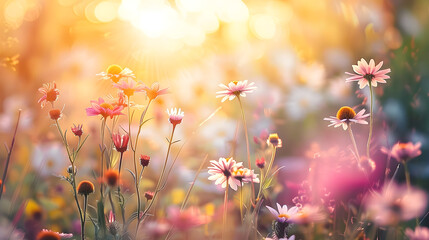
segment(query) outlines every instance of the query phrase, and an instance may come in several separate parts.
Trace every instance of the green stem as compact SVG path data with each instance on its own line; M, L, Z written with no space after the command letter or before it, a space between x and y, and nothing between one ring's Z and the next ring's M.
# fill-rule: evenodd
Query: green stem
M357 159L358 164L360 167L360 157L356 142L354 136L351 126L350 122L348 125L348 130L352 143L354 147L354 149Z
M122 218L124 226L125 224L125 216L123 202L122 204L121 198L120 181L122 161L123 159L123 152L121 152L120 157L119 167L118 172L118 176L119 180L118 185L118 199L119 205L120 203Z
M260 197L260 196L262 192L263 185L265 184L265 181L269 174L269 172L271 169L275 158L276 152L277 146L276 148L273 144L273 148L269 165L268 166L266 173L264 177L261 174L261 178L259 191L257 197L258 201ZM262 173L262 170L261 171Z
M370 158L370 147L372 135L373 127L373 91L372 86L370 81L369 85L370 93L370 119L369 134L367 144L367 156L369 160Z
M251 171L252 169L250 158L250 152L248 136L247 125L245 117L244 111L240 97L237 94L237 99L238 99L241 111L241 113L243 121L243 125L245 133L246 142L247 158L249 170ZM251 201L253 204L253 199L255 196L255 190L253 181L251 181L252 190L252 194Z
M241 221L243 224L243 189L242 180L240 180L240 211Z
M175 131L176 125L173 124L173 127L169 141L168 149L161 174L158 180L155 190L154 195L151 201L148 206L141 215L139 214L137 218L137 229L138 231L138 227L141 220L147 213L150 209L153 204L154 203L160 189L159 188L164 175L168 159L171 148L173 137Z
M8 155L6 161L6 163L2 177L2 181L0 185L0 199L1 199L5 183L9 164L10 162L11 156L15 141L18 127L21 114L21 110L19 110L18 113L17 121L14 132L12 140L10 149L8 151Z
M227 216L228 198L228 194L229 184L228 180L229 180L227 177L225 192L224 200L223 219L223 224L222 239L226 239L227 220Z
M84 195L84 209L83 218L81 226L81 239L84 240L85 238L85 224L86 218L87 202L87 195Z
M103 118L102 124L101 127L101 162L100 177L102 178L104 175L104 153L105 149L104 144L104 135L106 123L106 118ZM101 201L103 198L103 193L104 185L102 181L101 180L100 187Z

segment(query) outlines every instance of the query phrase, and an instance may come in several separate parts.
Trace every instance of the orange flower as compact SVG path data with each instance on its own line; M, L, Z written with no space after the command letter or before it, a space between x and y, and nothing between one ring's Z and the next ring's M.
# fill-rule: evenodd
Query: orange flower
M135 78L135 76L131 70L127 68L124 68L124 69L120 66L116 64L112 64L107 68L106 72L102 72L96 75L98 75L102 77L102 79L114 81L112 82L116 83L123 78Z
M88 181L85 180L80 182L77 189L78 189L78 194L83 195L88 195L94 192L94 185L89 181Z
M57 109L53 109L49 111L49 115L52 120L57 120L61 118L62 117L62 113L61 110Z
M117 185L119 181L119 173L118 171L113 169L110 169L105 172L104 177L105 182L111 187L117 186Z
M152 84L151 87L149 87L145 86L144 89L146 92L147 97L151 100L153 100L157 98L159 96L165 94L169 93L168 92L167 89L169 88L165 88L160 90L160 87L158 82L156 82Z
M56 87L56 83L54 82L51 83L43 84L43 87L39 88L38 91L44 95L37 101L41 104L41 108L42 108L47 104L45 103L50 102L53 104L57 99L59 94L59 90Z

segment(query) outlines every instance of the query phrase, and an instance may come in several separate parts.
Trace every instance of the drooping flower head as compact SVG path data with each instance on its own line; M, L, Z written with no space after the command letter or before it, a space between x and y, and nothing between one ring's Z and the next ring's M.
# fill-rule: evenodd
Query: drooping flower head
M150 161L150 156L145 155L141 155L140 158L140 162L143 167L145 167L149 165Z
M127 152L127 148L129 140L129 136L128 134L122 135L118 133L113 133L112 135L112 139L116 150L121 153L124 153L126 150Z
M127 68L124 68L124 69L120 66L115 64L111 64L107 69L106 72L102 72L96 75L102 76L101 77L105 80L110 80L116 83L123 78L135 78L135 76L131 70Z
M151 87L144 86L144 89L146 92L147 97L151 100L153 100L157 98L158 96L163 95L168 93L168 88L160 89L159 83L157 82L156 82L152 84Z
M277 210L274 209L268 206L266 206L273 216L275 216L277 221L280 222L289 222L290 218L294 217L294 215L298 213L299 208L295 206L288 209L287 205L285 205L281 206L278 202L277 205Z
M390 153L393 158L395 158L398 162L407 161L411 159L421 155L421 149L420 151L421 143L419 142L415 144L411 142L406 143L402 143L398 142L392 148L390 152ZM381 149L386 153L388 153L389 151L385 149Z
M146 191L144 194L144 195L147 200L148 201L153 199L154 193L155 192Z
M282 146L282 141L279 137L277 133L272 133L274 134L269 134L269 136L267 140L267 144L270 145L271 145L277 148L281 148Z
M39 88L38 91L44 95L37 101L41 104L41 108L42 108L47 104L45 103L50 102L53 104L58 98L59 92L60 94L59 89L56 88L56 83L55 82L44 84L43 83L43 87Z
M336 116L337 117L331 116L328 118L324 118L324 120L330 121L331 124L327 126L332 126L337 127L342 126L345 131L348 127L351 122L362 124L368 124L368 122L363 120L371 114L363 114L365 113L365 109L363 109L356 114L356 113L351 107L345 106L339 109Z
M263 169L265 166L266 162L264 157L260 157L262 158L256 159L256 161L255 161L258 168Z
M169 119L170 123L174 126L181 123L184 116L184 112L179 108L180 109L174 108L170 109L172 110L167 109L167 114L169 115Z
M414 231L412 229L408 228L405 230L405 234L409 239L410 240L428 240L429 238L429 228L425 227L417 226Z
M232 189L236 191L237 190L237 186L240 185L240 181L237 179L232 177L232 173L235 169L242 168L242 162L237 163L234 159L230 158L219 158L218 162L215 160L211 160L211 165L208 172L211 176L207 179L214 181L215 181L216 186L217 185L221 184L222 188L226 188L228 183Z
M123 78L118 82L113 84L113 86L117 88L123 92L128 98L134 95L135 92L141 92L145 90L145 89L144 85L140 82L135 81L133 78Z
M98 101L91 101L91 105L92 105L90 108L86 108L86 112L88 116L93 116L100 115L104 118L110 117L111 118L118 115L124 115L120 112L124 109L123 108L122 106L113 106L112 104L105 102L103 98L99 97Z
M217 95L216 98L221 98L222 96L222 102L226 101L227 99L232 100L236 97L245 97L247 93L251 93L258 87L254 86L254 82L248 83L248 79L243 81L234 81L229 83L228 86L227 86L223 84L218 85L225 90L216 92Z
M74 123L74 127L71 127L71 130L75 136L81 137L82 133L83 135L83 131L82 129L83 125L82 124L78 124L77 127Z
M371 192L365 201L365 204L369 218L379 225L384 226L392 226L396 225L401 221L406 221L419 216L423 213L426 207L427 200L426 195L423 191L414 188L408 189L406 185L398 186L394 184L389 184L382 189L381 192Z
M85 180L80 182L77 188L78 192L78 194L87 196L88 195L94 192L94 185L89 181Z
M376 65L373 59L370 60L369 65L362 57L361 61L358 61L358 64L352 66L355 73L349 73L347 72L345 73L352 76L348 78L347 77L346 82L358 81L360 89L363 89L367 85L371 84L373 87L377 87L377 83L386 83L386 79L391 77L385 74L391 72L390 68L388 69L380 70L383 64L383 61Z

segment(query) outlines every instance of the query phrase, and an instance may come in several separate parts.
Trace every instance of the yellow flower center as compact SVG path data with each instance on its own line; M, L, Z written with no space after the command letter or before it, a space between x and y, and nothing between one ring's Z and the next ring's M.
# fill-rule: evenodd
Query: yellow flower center
M110 104L105 102L105 103L100 104L100 107L107 109L113 110L114 107Z
M122 72L123 69L119 65L113 64L111 65L107 68L107 73L110 74L120 74L118 73Z
M346 119L353 119L356 115L355 111L351 108L347 106L343 106L345 107L341 107L338 111L336 117L341 120Z
M238 83L238 81L232 81L232 84L233 82L236 86Z
M283 218L281 217L288 218L290 217L286 214L280 214L279 213L278 218Z

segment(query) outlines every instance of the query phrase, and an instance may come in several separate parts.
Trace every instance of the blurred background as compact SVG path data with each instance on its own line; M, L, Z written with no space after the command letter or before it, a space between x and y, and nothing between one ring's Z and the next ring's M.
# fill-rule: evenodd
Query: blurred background
M111 63L132 69L139 80L148 85L158 81L162 88L169 87L170 94L159 97L149 114L155 118L146 125L142 134L141 154L151 155L153 161L142 186L145 190L152 188L168 145L164 141L170 130L165 109L180 106L186 115L176 137L187 143L179 156L164 198L167 204L179 204L206 153L211 160L233 153L238 161L246 161L244 135L241 129L239 105L236 101L222 103L215 97L221 83L244 80L254 82L258 89L243 99L249 130L252 159L265 156L251 139L262 138L268 133L277 132L284 143L278 154L276 165L285 166L274 192L283 197L283 202L290 202L294 195L288 191L288 184L299 184L303 180L313 153L334 148L349 149L350 141L345 131L328 127L324 117L333 116L342 105L368 109L369 88L359 90L357 84L345 83L346 74L361 58L384 62L383 68L392 68L391 79L375 89L375 129L373 151L379 175L384 172L386 157L379 151L382 146L389 148L398 141L421 142L423 154L409 164L413 183L421 188L429 189L428 139L429 129L429 1L422 0L219 0L1 0L0 5L0 142L10 143L18 109L22 109L22 117L4 196L1 202L2 228L9 228L16 212L26 203L24 219L18 219L20 228L30 232L35 223L58 231L77 232L79 222L70 199L60 197L64 194L71 195L69 185L55 176L65 174L68 163L56 129L50 120L46 109L41 109L37 101L41 96L37 90L44 83L55 81L60 91L58 106L63 107L62 125L65 130L74 124L83 124L84 133L90 135L77 164L80 178L93 178L93 170L97 165L100 120L95 117L87 117L85 111L91 100L116 94L110 83L95 75L104 71ZM204 207L207 215L222 202L222 191L207 180L208 173L203 170L190 203ZM368 126L356 126L354 130L360 151L365 151ZM7 153L3 147L0 153L2 170ZM133 99L137 103L145 105L144 94ZM214 111L215 115L199 127ZM64 213L75 214L69 218L64 218ZM70 136L71 145L76 140ZM172 150L177 153L179 146Z

